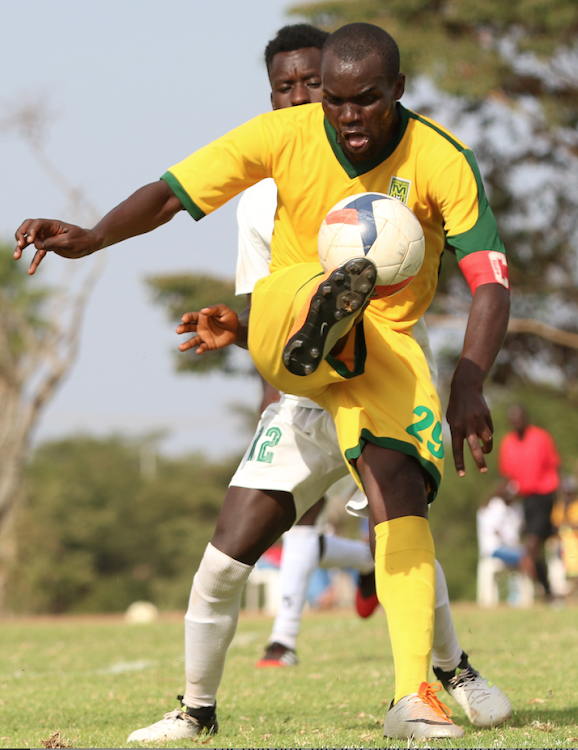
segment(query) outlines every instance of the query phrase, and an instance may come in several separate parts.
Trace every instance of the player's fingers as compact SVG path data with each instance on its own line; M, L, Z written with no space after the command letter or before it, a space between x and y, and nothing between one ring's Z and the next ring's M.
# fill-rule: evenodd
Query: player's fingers
M197 323L182 323L177 326L176 331L178 334L191 333L197 333Z
M479 471L483 473L487 471L487 467L482 448L480 444L478 434L476 433L470 433L467 437L467 442L474 460Z
M202 355L205 351L209 350L209 348L206 343L203 342L196 350L196 352L198 355Z
M199 336L194 336L194 337L185 342L181 343L178 347L180 351L184 352L193 348L197 347L202 341Z
M491 428L487 424L480 434L480 438L482 441L482 450L484 454L488 454L492 452L493 446L493 436Z
M27 225L23 236L24 246L34 244L38 248L42 248L42 242L51 231L58 231L52 227L49 220L41 219L35 219L33 220L27 220L22 226Z
M454 460L454 464L459 477L463 477L465 474L465 469L463 449L463 444L464 438L463 433L459 432L452 432L452 451Z
M200 312L204 315L208 317L220 317L230 309L222 303L218 303L218 304L203 308Z
M199 315L199 313L195 311L196 312L187 312L183 314L181 319L183 323L189 323L198 321Z
M27 239L28 229L32 222L32 219L26 219L18 228L15 233L15 237L17 246L14 257L21 257L22 251L27 245Z
M29 275L33 275L47 253L47 250L40 249L36 251L28 271Z

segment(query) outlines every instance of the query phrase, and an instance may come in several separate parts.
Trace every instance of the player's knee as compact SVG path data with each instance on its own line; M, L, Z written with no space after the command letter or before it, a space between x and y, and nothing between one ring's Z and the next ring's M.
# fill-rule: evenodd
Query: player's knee
M292 495L288 492L276 491L265 491L231 486L226 496L221 510L212 542L215 547L236 560L251 565L287 530L294 524L296 513Z
M428 485L429 477L415 457L368 442L357 462L357 467L365 487L371 512L375 522L411 515L427 517Z

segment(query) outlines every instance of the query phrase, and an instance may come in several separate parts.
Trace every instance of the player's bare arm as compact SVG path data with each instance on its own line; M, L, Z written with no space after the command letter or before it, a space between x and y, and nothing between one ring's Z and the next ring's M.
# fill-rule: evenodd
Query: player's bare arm
M224 304L219 304L205 308L200 311L188 312L182 316L182 322L176 329L177 334L192 333L196 334L190 339L179 345L179 350L184 352L196 347L196 353L200 355L207 351L212 351L224 348L236 343L239 326L237 314Z
M84 229L75 225L56 220L46 219L26 219L16 231L16 247L13 258L19 259L27 246L32 245L37 249L28 272L33 275L48 252L52 251L63 257L74 259L84 257L104 248L134 236L149 232L169 221L184 207L164 179L141 188L111 211L93 229Z
M478 470L482 472L488 471L484 455L491 452L493 445L493 425L491 415L483 394L483 383L503 343L506 334L509 316L510 298L509 290L500 284L488 283L476 288L469 317L462 353L453 377L447 414L452 436L452 447L455 466L459 476L465 476L463 444L466 439Z

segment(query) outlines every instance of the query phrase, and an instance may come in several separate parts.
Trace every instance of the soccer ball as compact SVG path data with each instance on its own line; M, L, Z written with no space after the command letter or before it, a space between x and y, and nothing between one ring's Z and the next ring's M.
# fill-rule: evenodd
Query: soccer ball
M382 193L361 193L346 198L337 203L328 213L321 225L318 237L318 253L324 271L329 272L351 259L357 257L369 257L377 266L376 297L388 297L407 287L419 272L424 258L425 244L423 230L419 221L410 209L398 200Z

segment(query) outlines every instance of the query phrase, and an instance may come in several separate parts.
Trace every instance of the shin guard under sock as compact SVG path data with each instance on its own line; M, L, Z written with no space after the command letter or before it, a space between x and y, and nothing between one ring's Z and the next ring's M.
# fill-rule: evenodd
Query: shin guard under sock
M217 690L221 680L227 651L236 629L240 607L242 591L253 567L233 559L209 543L193 581L188 608L185 617L185 649L186 689L183 701L185 705L194 708L215 705Z
M435 558L434 545L427 519L414 515L380 523L375 526L376 542L375 568L377 593L380 602L386 611L394 659L396 688L394 701L418 691L420 684L428 679L433 635L435 598Z
M311 578L319 562L319 533L317 527L305 525L296 525L283 535L283 549L281 561L281 604L275 620L272 633L268 642L277 642L295 651L297 638L300 628L301 618Z
M432 660L433 666L448 672L457 668L463 654L456 635L451 614L447 584L444 572L437 558L435 562L436 574L436 592L434 637L432 653Z

